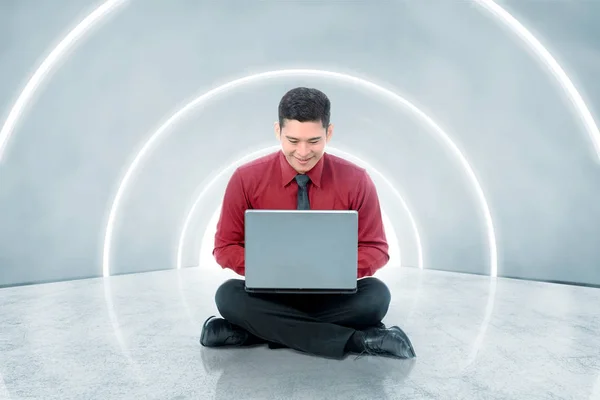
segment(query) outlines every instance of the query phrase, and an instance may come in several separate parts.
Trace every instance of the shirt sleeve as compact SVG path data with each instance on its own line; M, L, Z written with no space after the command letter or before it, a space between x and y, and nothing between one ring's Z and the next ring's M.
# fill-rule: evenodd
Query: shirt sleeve
M249 204L240 171L237 168L229 181L225 191L222 206L215 236L215 240L213 254L218 265L224 268L228 268L240 275L244 277L245 271L245 252L244 225L245 211L249 208Z
M386 238L378 195L374 183L366 171L363 171L357 183L356 204L356 208L358 212L358 278L371 276L378 270L385 266L389 260L389 247Z

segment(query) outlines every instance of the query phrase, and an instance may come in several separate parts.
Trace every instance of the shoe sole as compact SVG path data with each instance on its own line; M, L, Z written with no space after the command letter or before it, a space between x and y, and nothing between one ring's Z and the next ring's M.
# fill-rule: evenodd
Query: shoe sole
M410 340L406 334L402 329L397 326L393 326L387 329L393 330L396 332L405 340L409 347L409 350L412 356L412 358L416 358L416 353L412 344Z

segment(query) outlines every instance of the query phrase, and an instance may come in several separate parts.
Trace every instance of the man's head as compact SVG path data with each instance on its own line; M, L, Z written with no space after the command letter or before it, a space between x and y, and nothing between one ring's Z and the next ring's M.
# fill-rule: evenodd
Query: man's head
M283 153L291 166L299 173L305 173L312 169L325 153L325 146L331 138L333 131L333 126L330 122L330 101L324 93L316 89L298 87L287 92L281 99L278 110L279 119L275 124L275 134L281 143Z

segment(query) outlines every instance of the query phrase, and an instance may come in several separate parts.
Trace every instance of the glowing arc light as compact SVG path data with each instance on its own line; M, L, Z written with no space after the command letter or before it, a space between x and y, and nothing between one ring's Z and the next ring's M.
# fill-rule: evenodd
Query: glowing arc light
M135 170L144 156L151 148L154 143L177 121L184 117L189 111L219 94L246 84L281 77L313 76L338 80L364 88L393 100L399 105L405 107L417 116L430 127L458 159L474 188L485 220L490 253L490 276L497 277L497 249L495 232L490 210L486 198L475 174L470 165L460 150L441 127L427 115L412 103L395 93L364 79L337 72L312 69L286 69L257 73L233 80L212 89L191 101L176 112L154 132L141 149L126 172L119 186L109 214L105 236L103 254L103 276L110 276L110 254L112 243L112 238L117 211L125 190Z
M31 77L19 95L0 131L0 162L9 139L19 119L23 113L27 105L31 100L48 74L59 62L70 48L73 47L78 40L95 25L97 24L112 11L116 10L120 6L124 4L128 0L108 0L95 9L71 30L46 57Z
M476 3L505 24L520 38L530 47L546 66L557 80L559 84L566 93L568 98L574 106L582 121L597 154L598 161L600 161L600 131L589 109L576 88L564 70L544 45L523 25L511 14L492 0L472 0Z
M206 185L203 185L203 189L196 198L185 218L179 238L176 263L176 268L179 269L183 267L183 250L188 229L197 208L206 194L210 192L211 188L221 179L227 174L231 173L239 166L251 160L275 151L280 151L280 146L271 146L251 153L236 160L220 170ZM378 176L394 194L408 216L416 243L417 249L417 268L424 269L422 241L416 221L410 209L402 196L390 181L379 171L370 165L365 161L349 153L327 145L327 152L343 157L352 162L356 163L360 166L366 168L368 172Z

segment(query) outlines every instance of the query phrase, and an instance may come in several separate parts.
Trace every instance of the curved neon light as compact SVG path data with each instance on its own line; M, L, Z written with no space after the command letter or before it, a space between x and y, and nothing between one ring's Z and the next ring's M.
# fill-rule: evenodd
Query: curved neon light
M0 131L0 162L9 139L19 119L33 96L49 73L61 60L69 49L74 46L77 41L95 25L97 24L112 11L116 10L120 6L124 4L127 0L108 0L98 7L80 22L69 32L47 56L31 77L19 95Z
M600 131L594 120L592 115L578 91L566 73L556 60L547 49L535 36L507 11L492 0L472 0L500 20L514 33L526 43L549 69L567 95L581 119L595 149L598 158L600 161Z
M9 400L11 399L10 393L5 383L1 373L0 374L0 398L3 398Z
M106 230L103 253L103 276L110 276L110 256L112 237L117 211L126 188L134 172L144 156L158 139L166 133L169 127L182 118L194 108L220 94L243 85L280 77L311 76L336 79L346 83L359 86L395 101L399 105L405 107L417 116L430 127L459 160L474 188L486 223L490 252L490 275L497 276L497 251L496 238L492 218L486 198L474 172L463 154L442 128L426 114L406 99L391 91L364 79L336 72L311 69L290 69L286 70L277 70L254 74L228 82L209 91L191 101L171 116L148 140L141 149L129 167L119 186L109 214Z
M208 184L203 185L203 189L199 194L186 216L179 238L176 263L176 269L182 268L183 250L188 229L197 208L206 194L210 192L212 186L226 175L231 173L239 166L251 160L270 153L276 151L280 150L280 146L272 146L251 153L231 163L227 166L219 171ZM382 173L371 166L363 160L344 151L328 146L327 151L333 154L337 153L341 156L364 167L384 181L384 182L394 194L407 214L417 243L418 267L423 269L423 252L421 239L415 219L404 199L399 192L386 177Z

